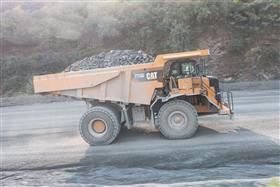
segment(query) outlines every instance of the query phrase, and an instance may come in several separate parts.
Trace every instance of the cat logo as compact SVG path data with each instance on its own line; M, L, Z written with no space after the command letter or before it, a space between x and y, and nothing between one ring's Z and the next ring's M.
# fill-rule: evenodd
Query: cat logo
M135 79L139 81L150 81L157 80L158 78L159 75L160 77L160 71L153 71L149 72L135 72L133 75L134 79Z
M158 72L147 72L146 75L146 79L148 80L152 80L157 79Z

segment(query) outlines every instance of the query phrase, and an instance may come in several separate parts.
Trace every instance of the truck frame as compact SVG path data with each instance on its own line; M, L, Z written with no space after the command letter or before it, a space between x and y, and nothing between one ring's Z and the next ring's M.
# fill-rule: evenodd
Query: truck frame
M167 139L181 139L193 137L198 127L198 116L203 115L212 114L233 115L233 98L231 92L227 92L225 99L219 87L219 82L217 78L205 75L205 68L203 60L199 61L196 59L203 59L209 55L209 49L187 52L174 53L157 55L154 61L150 63L130 65L72 72L64 72L53 74L34 76L33 81L35 93L48 93L76 98L84 100L88 106L88 110L83 114L80 120L80 133L84 140L91 145L102 145L112 143L116 138L121 130L121 126L126 126L129 130L137 122L147 121L154 125Z

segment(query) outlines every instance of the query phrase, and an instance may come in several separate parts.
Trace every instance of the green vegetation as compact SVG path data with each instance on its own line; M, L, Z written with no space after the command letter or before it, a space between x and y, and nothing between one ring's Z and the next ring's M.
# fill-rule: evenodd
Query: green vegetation
M9 95L24 93L32 93L32 75L63 71L62 70L68 65L86 56L114 49L129 49L142 50L153 54L182 51L206 48L210 48L212 54L210 72L222 79L230 76L234 73L233 80L279 79L280 69L279 48L280 10L280 3L276 0L230 0L226 1L206 0L204 1L168 2L135 2L121 1L86 3L3 3L1 30L1 41L2 53L1 57L2 85L2 94Z

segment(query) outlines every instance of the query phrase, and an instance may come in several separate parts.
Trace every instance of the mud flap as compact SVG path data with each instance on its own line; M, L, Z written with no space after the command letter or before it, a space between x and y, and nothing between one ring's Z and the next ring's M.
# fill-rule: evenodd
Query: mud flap
M226 91L228 92L221 92L222 100L223 105L222 108L219 113L221 115L227 115L231 118L229 119L233 119L234 111L233 96L232 92L230 91ZM224 97L225 93L226 95L226 100Z

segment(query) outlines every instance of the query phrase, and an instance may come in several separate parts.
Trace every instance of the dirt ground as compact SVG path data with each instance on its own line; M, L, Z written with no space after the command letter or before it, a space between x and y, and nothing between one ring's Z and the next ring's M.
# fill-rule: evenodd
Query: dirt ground
M90 147L79 137L78 127L79 118L86 109L85 103L78 101L45 103L21 106L1 107L1 185L6 186L96 186L113 185L146 186L264 186L272 182L279 182L280 171L279 166L280 162L279 131L279 104L280 90L263 90L259 91L234 91L235 105L235 116L233 121L227 117L215 115L200 117L199 122L200 126L198 132L193 138L184 140L165 140L160 133L147 124L141 124L129 131L123 130L113 145Z

